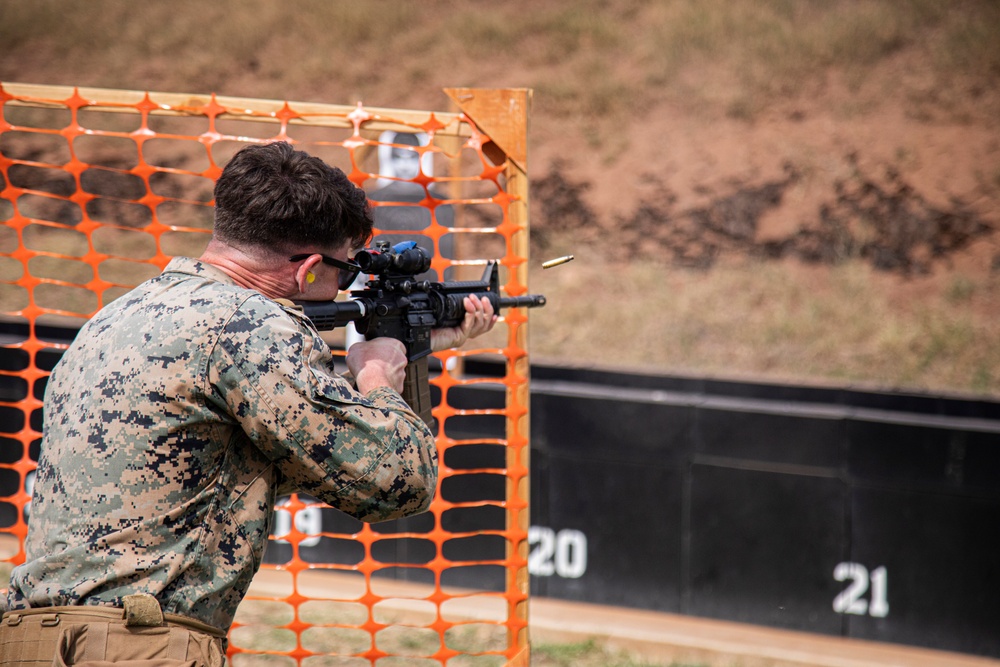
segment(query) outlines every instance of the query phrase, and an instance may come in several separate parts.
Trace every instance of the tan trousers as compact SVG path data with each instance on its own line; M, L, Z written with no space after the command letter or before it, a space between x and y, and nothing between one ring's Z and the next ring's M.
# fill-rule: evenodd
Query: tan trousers
M156 604L154 619L130 616L127 609L90 606L41 608L4 613L0 628L0 666L5 667L138 667L222 667L224 663L223 643L224 633L201 623L179 616L160 614Z

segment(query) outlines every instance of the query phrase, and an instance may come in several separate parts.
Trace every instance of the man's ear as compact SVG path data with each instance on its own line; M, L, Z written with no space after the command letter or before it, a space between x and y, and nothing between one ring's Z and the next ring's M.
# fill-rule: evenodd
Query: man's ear
M316 265L321 262L321 256L318 254L313 254L299 265L295 273L296 284L300 293L305 293L308 286L314 281L315 277L313 270Z

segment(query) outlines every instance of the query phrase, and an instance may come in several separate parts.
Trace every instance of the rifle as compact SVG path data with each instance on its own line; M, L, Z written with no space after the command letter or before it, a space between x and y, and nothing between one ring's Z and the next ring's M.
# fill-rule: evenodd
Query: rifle
M329 330L354 322L357 331L368 338L391 337L404 343L408 361L404 383L403 398L428 425L433 427L427 361L431 351L430 331L434 329L458 326L464 318L466 312L463 300L468 295L488 298L497 314L504 307L543 307L547 301L543 295L528 295L517 297L501 297L496 261L489 262L480 281L434 282L415 278L429 269L431 258L427 251L410 240L390 247L389 242L382 241L357 253L354 259L363 272L370 275L364 289L351 291L351 301L299 302L305 314L319 331Z

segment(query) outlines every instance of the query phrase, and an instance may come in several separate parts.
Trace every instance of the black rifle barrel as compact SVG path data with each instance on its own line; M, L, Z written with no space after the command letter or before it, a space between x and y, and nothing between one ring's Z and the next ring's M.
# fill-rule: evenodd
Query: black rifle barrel
M519 307L524 307L528 308L545 306L546 302L545 295L527 295L519 297L500 297L499 302L500 308Z

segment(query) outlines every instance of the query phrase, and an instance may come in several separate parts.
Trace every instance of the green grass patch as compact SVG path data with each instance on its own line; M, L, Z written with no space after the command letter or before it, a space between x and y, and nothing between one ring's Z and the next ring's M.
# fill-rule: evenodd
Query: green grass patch
M591 638L580 642L570 643L550 643L532 644L531 663L534 667L708 667L702 664L650 662L624 651L612 651L595 639Z

